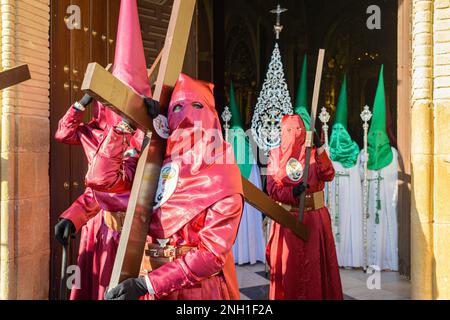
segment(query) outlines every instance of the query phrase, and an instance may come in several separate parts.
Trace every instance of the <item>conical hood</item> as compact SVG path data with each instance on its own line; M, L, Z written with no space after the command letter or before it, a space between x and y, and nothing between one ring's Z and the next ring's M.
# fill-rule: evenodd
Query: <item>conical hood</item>
M368 168L371 170L379 170L389 165L393 159L393 155L386 129L386 106L384 80L384 64L381 68L378 86L375 98L373 112L373 117L372 119L368 137L368 149L369 157Z
M115 58L113 70L113 75L134 89L139 94L151 97L151 90L147 74L147 68L138 13L137 0L122 0L121 2L116 44Z
M347 87L347 78L345 74L344 79L342 85L340 94L338 100L335 119L334 124L340 123L344 127L347 129L348 119L348 108Z
M360 150L356 142L353 141L347 130L348 114L347 89L347 79L345 75L344 77L337 107L335 120L330 140L330 156L333 161L338 162L345 168L350 168L356 165Z
M234 129L239 128L243 129L244 127L243 122L241 116L240 110L239 108L236 100L234 87L233 82L231 82L230 91L230 103L229 101L230 106L230 110L232 115L231 124L231 128Z
M251 176L252 167L255 162L252 151L248 136L244 133L243 122L240 114L239 107L236 100L234 89L233 82L231 82L230 91L230 100L229 104L232 115L231 124L231 129L229 133L229 143L233 146L235 158L240 170L243 177L247 179Z
M307 76L307 56L305 53L304 57L301 74L297 92L297 100L296 98L295 108L294 112L302 117L302 119L305 125L307 130L309 130L310 122L311 122L310 115L308 111L308 99Z

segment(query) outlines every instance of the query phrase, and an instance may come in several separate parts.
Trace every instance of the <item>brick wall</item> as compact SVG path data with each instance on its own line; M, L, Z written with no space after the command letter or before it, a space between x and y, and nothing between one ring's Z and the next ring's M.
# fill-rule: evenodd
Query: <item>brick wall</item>
M434 152L435 156L434 163L434 188L435 192L434 199L434 215L433 236L434 256L433 297L437 299L450 299L450 252L449 248L450 238L450 198L448 195L450 188L450 0L434 0L434 80L433 84L434 112Z
M2 20L1 33L1 67L6 68L25 63L29 64L32 79L15 87L3 90L1 100L1 182L1 207L0 234L1 238L0 291L0 299L48 299L50 245L49 244L49 88L50 84L49 71L49 23L50 15L49 0L0 0Z
M450 251L448 247L450 240L450 199L447 194L450 189L450 24L450 0L413 0L413 60L412 111L412 157L413 179L412 208L412 297L418 299L450 299Z

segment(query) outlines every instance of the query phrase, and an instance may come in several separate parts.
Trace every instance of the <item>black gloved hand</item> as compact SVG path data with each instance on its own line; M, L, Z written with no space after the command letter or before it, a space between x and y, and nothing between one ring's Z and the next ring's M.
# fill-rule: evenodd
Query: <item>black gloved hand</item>
M85 107L89 105L93 100L93 99L90 95L86 94L85 94L81 100L79 101L82 106L83 104L83 107Z
M75 227L73 223L68 219L64 219L55 225L55 238L59 243L63 245L67 245L70 236L74 234L75 232Z
M313 141L314 145L317 149L321 147L323 145L321 140L319 136L315 130L314 132L314 139Z
M294 198L298 198L302 193L306 191L306 190L309 186L305 188L305 187L302 182L301 184L297 185L293 188L293 192Z
M105 292L104 297L105 300L137 300L141 297L148 293L148 289L144 277L139 277L141 278L128 279L123 282L116 287L112 289Z
M150 98L146 97L144 97L144 103L147 109L148 115L153 119L154 119L159 116L161 112L161 108L159 102Z

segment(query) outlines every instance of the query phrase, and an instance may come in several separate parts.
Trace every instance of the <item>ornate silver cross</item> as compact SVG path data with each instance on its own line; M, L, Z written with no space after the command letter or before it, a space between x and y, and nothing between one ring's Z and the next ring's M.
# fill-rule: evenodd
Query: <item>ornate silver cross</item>
M283 25L281 25L281 14L287 11L287 9L283 8L281 8L280 4L278 4L276 9L269 11L272 13L277 15L277 21L275 27L274 25L274 30L276 37L277 41L279 38L279 36L283 29Z

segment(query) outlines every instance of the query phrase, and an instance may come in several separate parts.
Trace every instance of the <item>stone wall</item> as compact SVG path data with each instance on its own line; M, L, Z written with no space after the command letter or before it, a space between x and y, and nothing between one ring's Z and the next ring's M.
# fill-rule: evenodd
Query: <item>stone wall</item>
M1 242L0 257L0 299L47 299L49 286L49 259L50 255L49 236L49 90L50 83L49 60L49 25L50 15L49 0L0 0L0 10L2 18L1 33L1 67L6 68L25 63L29 65L32 79L15 87L4 90L1 97L1 196L0 231Z
M450 198L448 194L450 187L450 23L450 0L413 0L413 60L412 111L412 159L413 181L412 204L412 297L416 299L450 299L450 251L448 246L450 242Z
M450 0L435 0L434 7L434 81L433 85L435 110L434 117L434 135L435 139L434 148L435 158L434 187L435 191L434 202L434 215L433 238L435 267L433 295L438 299L450 299L450 199L449 195L450 189Z

